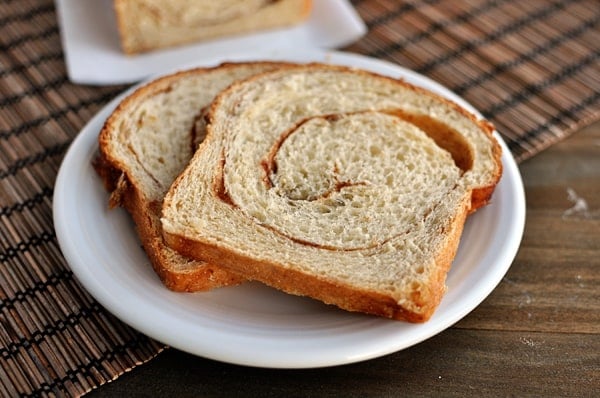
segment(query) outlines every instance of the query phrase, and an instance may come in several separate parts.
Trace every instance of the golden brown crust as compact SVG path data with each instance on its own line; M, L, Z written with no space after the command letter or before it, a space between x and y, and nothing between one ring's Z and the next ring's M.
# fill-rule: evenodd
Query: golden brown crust
M456 254L470 205L469 198L465 197L453 220L449 224L445 231L445 239L435 261L435 269L422 294L415 293L411 298L420 307L419 312L411 311L395 301L392 297L380 293L354 287L282 267L274 261L260 261L206 242L190 239L163 231L163 236L168 246L191 258L202 258L209 262L218 262L220 266L232 272L277 288L293 295L308 296L353 312L361 312L373 315L416 323L422 323L430 319L444 296L446 289L446 277Z
M245 279L208 263L203 263L184 273L163 266L171 261L162 240L160 221L157 217L152 215L147 209L151 207L160 207L160 204L148 204L137 189L131 184L127 184L128 188L123 194L122 205L131 215L134 221L138 235L154 269L164 284L171 290L188 292L209 290L217 287L240 284Z
M424 322L429 317L409 311L400 306L391 298L376 292L362 291L353 287L322 279L293 270L283 268L274 262L253 259L234 252L226 251L221 247L165 233L165 237L167 244L182 253L191 257L202 257L209 261L216 260L226 269L242 273L250 279L262 282L268 285L274 286L290 294L313 297L328 304L332 304L349 311L361 312L399 320L406 320L412 322Z
M308 18L310 14L313 7L313 0L305 0L303 6L304 4L303 10L300 15L299 17L300 19L304 19Z
M389 296L376 292L358 288L282 267L274 261L261 261L202 241L194 240L165 232L164 237L167 244L181 253L192 258L202 258L210 262L218 262L223 268L269 285L291 294L311 297L352 312L361 312L397 320L402 320L415 323L425 322L430 319L445 293L445 281L458 247L468 209L468 201L466 197L461 209L449 226L443 246L435 260L436 266L424 292L411 298L420 306L419 313L406 308Z
M495 172L491 183L487 186L483 187L479 187L473 190L472 195L471 204L469 212L472 213L478 209L488 204L496 187L499 182L503 172L503 166L501 158L502 156L502 149L500 145L493 135L495 128L488 120L477 120L482 127L482 129L489 136L492 143L492 155L495 166ZM469 113L469 117L474 118L474 116Z
M95 171L101 179L105 188L108 192L112 192L116 189L118 180L122 173L111 165L111 163L100 153L92 160L92 165Z
M466 219L467 218L470 205L468 196L461 205L461 209L456 213L455 217L444 232L446 237L444 248L438 254L435 260L436 266L436 273L433 274L429 284L432 286L430 300L434 305L431 309L430 315L433 313L441 301L446 291L446 277L455 258Z
M185 292L204 291L223 286L240 284L245 279L232 273L210 264L194 267L187 272L177 272L164 266L170 261L165 250L160 230L160 220L148 213L147 209L152 206L160 208L160 204L148 204L139 191L127 179L126 175L113 167L100 154L93 163L95 170L102 180L106 188L111 194L109 203L110 207L120 206L129 212L133 219L144 250L149 258L154 270L167 288L174 291Z

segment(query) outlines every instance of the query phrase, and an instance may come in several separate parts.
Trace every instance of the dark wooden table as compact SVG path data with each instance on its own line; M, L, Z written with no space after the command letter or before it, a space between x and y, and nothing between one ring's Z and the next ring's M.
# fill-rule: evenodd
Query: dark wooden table
M526 227L521 247L515 260L502 282L482 304L457 324L436 336L408 349L377 359L351 365L311 370L276 370L242 367L207 360L169 349L148 363L91 393L91 397L171 395L176 396L413 396L485 396L594 397L600 390L600 122L583 129L564 141L520 164L527 197Z

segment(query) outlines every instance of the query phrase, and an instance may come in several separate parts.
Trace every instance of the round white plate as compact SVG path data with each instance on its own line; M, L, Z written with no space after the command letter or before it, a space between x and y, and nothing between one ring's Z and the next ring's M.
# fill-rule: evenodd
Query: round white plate
M370 359L412 346L448 328L475 308L491 292L504 276L515 256L523 233L525 204L522 182L515 162L502 140L504 173L490 204L470 217L465 227L459 250L447 279L448 291L433 317L424 324L413 324L346 312L310 299L290 296L256 283L250 283L203 293L174 293L165 288L154 273L141 247L128 214L123 209L107 210L107 194L90 164L97 151L97 135L105 119L123 97L125 93L109 104L88 123L74 141L63 161L56 182L53 206L56 233L65 257L79 281L107 309L135 329L170 346L199 356L236 364L278 368L302 368L338 365ZM315 51L273 52L229 57L226 61L248 59L275 59L301 62L318 61L358 67L405 80L439 93L474 111L472 107L440 85L422 76L393 64L347 53ZM201 65L213 65L225 59L201 62Z

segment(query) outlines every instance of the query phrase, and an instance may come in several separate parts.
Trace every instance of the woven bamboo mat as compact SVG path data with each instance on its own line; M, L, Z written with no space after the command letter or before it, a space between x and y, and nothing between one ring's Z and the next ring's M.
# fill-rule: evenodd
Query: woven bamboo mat
M598 119L600 112L600 30L598 26L600 15L600 3L596 0L533 0L521 1L499 0L495 1L481 0L456 1L450 0L399 1L394 0L358 0L353 2L369 27L369 34L349 50L395 62L437 80L471 103L496 125L517 161L524 160L590 122Z
M74 277L61 254L54 232L51 208L54 181L61 161L69 145L88 120L125 86L91 87L71 84L67 78L53 1L49 0L4 0L0 5L0 396L81 395L157 355L165 347L131 329L110 315L87 294ZM600 32L598 28L600 6L597 0L460 1L448 0L403 1L391 0L353 0L354 5L369 26L369 34L346 50L396 62L433 78L464 97L495 123L517 159L522 161L600 116Z

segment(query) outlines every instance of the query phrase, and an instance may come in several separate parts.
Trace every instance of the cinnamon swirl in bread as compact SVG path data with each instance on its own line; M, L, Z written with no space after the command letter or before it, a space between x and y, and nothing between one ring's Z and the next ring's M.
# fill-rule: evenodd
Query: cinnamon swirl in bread
M412 322L424 322L432 316L445 291L445 278L456 252L466 216L488 202L501 175L500 147L492 135L493 127L446 99L398 80L350 68L314 64L303 66L291 66L237 82L216 97L208 114L207 136L183 173L176 180L164 199L162 223L166 243L186 256L215 263L235 273L296 295L305 295L342 308Z
M156 272L167 287L176 291L195 291L239 283L243 278L213 265L186 258L163 244L160 220L161 203L164 195L179 172L183 170L204 135L202 112L218 92L237 79L280 67L281 63L255 63L225 64L218 67L206 69L201 68L173 74L151 82L138 89L121 102L107 120L99 136L99 155L95 162L95 167L111 194L110 206L123 206L132 216L143 246Z

